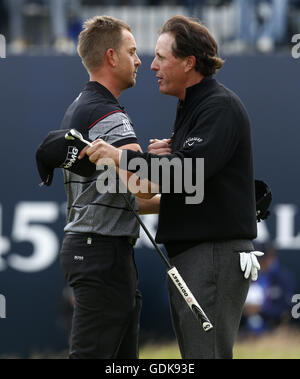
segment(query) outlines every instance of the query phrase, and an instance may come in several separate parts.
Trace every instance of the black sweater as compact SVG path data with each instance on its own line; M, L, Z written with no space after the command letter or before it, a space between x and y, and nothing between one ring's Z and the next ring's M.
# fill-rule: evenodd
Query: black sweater
M257 235L257 229L255 213L255 195L250 125L247 113L239 98L232 92L220 84L214 78L205 78L199 83L187 89L185 100L179 102L172 143L172 155L156 156L151 154L127 151L128 165L131 159L141 157L148 161L148 179L151 180L150 158L169 159L178 158L182 161L183 176L186 169L184 158L191 158L195 162L195 158L204 158L204 200L199 204L186 204L187 193L174 193L174 186L171 185L171 193L166 194L162 193L158 228L156 241L165 245L169 256L173 256L201 242L237 239L254 239ZM192 172L194 181L199 172L194 164ZM174 175L170 175L171 183L174 179ZM162 185L162 177L160 177L159 185Z

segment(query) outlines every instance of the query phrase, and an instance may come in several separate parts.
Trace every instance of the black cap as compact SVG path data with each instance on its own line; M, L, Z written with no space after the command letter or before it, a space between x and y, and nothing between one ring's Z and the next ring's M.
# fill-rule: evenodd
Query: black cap
M51 132L50 132L46 138L39 147L36 153L36 160L39 173L44 185L50 186L52 182L54 170L56 168L62 168L70 171L80 176L87 177L91 177L96 171L96 165L90 162L87 156L81 160L77 160L80 153L87 145L78 139L68 140L65 137L70 130L56 130Z
M269 209L272 201L272 193L270 188L264 181L260 180L255 180L255 185L256 207L256 213L257 221L259 222L268 218L269 217L270 213Z

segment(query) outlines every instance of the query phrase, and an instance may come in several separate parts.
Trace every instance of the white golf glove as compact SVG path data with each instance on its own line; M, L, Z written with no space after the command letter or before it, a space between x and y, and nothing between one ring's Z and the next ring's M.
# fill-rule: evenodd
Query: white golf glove
M257 257L260 257L264 255L264 253L259 251L253 251L248 253L244 252L240 253L240 263L241 269L244 274L245 279L248 279L251 273L251 277L252 281L257 281L258 277L258 272L260 269L260 265L258 261Z

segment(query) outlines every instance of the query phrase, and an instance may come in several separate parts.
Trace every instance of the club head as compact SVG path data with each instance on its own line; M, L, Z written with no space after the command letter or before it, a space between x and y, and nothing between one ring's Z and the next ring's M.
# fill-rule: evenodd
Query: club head
M87 145L92 146L92 144L84 139L82 134L75 129L71 129L67 134L66 132L65 139L68 140L73 140L78 139Z
M83 138L82 134L76 130L74 129L72 129L66 134L65 139L68 140L75 140L75 138L79 139L80 140L84 139Z

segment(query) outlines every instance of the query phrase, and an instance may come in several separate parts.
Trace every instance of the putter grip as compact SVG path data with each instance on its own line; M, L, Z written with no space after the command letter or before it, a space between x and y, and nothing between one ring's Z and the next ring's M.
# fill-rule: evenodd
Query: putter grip
M170 277L177 288L196 317L201 323L204 331L206 332L210 331L213 327L211 323L203 310L197 301L179 273L175 266L167 272Z

